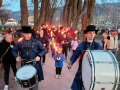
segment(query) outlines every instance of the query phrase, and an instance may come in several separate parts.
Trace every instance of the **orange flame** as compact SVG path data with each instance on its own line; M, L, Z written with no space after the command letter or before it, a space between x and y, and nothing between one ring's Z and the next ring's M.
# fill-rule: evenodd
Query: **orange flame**
M23 40L23 38L19 38L18 41L19 42Z
M39 33L39 31L36 32Z
M57 48L55 44L54 43L54 47L57 52Z
M64 31L60 34L64 34L66 32Z
M74 32L75 34L79 32L77 31Z
M51 34L51 38L53 34L53 33L52 31Z

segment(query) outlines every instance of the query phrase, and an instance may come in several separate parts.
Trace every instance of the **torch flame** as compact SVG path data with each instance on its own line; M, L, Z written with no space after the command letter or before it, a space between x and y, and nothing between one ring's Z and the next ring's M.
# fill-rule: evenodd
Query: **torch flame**
M79 32L77 31L74 32L75 34Z
M19 38L18 41L19 42L23 40L23 38Z
M53 33L54 32L51 32L51 38Z
M54 47L57 52L57 48L55 44L54 43Z
M66 32L64 31L60 34L64 34Z

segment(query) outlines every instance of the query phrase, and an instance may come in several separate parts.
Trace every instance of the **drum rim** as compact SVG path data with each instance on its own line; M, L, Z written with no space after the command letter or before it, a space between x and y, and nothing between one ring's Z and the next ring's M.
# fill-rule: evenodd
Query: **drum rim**
M35 68L35 72L32 76L32 77L26 79L30 79L35 75L36 75L37 71L35 67L32 65L25 65L23 66L17 70L16 75L16 79L21 80L25 80L25 79L21 79L18 77L17 76L17 72L23 67L30 66L34 68Z
M26 88L22 86L24 85L20 85L20 84L18 85L24 89L30 89L34 87L38 82L36 79L36 83L32 86L30 87L26 87Z
M116 68L115 73L115 78L116 76L115 80L116 78L115 82L118 83L119 83L119 66L116 64L114 64L115 70ZM118 62L115 56L111 51L107 51L116 63L117 62ZM113 89L116 90L118 86L118 84L115 85L115 83Z
M93 64L89 66L93 67L94 67L94 68L91 69L91 82L94 81L95 83L95 65L93 62ZM94 61L93 55L92 55L91 51L96 51L94 50L84 50L83 55L82 53L81 63L82 64L82 61L83 57L86 51L87 52L88 52L90 56L90 59ZM94 83L91 83L90 86L91 87L88 89L93 90L91 88L94 88ZM80 69L81 73L81 79L82 77L82 65L81 65L81 71ZM84 84L83 85L84 90L85 89ZM82 83L83 83L83 79L82 79ZM92 76L92 74L93 74L93 75ZM93 77L94 77L94 78L93 79Z

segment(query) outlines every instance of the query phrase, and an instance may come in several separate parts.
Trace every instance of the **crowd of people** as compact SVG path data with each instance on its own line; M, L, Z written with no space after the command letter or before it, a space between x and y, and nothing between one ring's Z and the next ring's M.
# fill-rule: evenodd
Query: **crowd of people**
M43 24L41 28L37 31L32 27L30 26L22 26L22 28L17 30L18 31L13 31L10 29L5 31L6 34L3 40L1 41L0 46L0 69L1 67L1 62L3 63L4 71L4 77L5 85L4 90L8 90L9 82L9 76L10 66L11 66L14 73L15 81L17 80L16 77L17 68L16 67L16 62L21 62L21 67L25 65L26 63L27 62L33 59L37 62L34 66L36 68L38 77L38 82L41 82L39 81L44 80L43 70L42 69L42 65L45 65L46 58L46 54L49 52L51 52L51 56L55 61L55 67L56 73L55 77L56 79L60 79L61 74L63 65L63 61L65 61L69 64L66 66L70 69L74 63L77 59L77 58L82 59L81 56L83 53L83 51L88 49L93 50L111 50L116 57L118 50L119 52L118 38L119 34L117 28L112 28L111 30L108 28L102 28L101 34L102 38L102 46L97 42L95 42L95 37L98 31L94 25L91 25L87 26L83 33L85 34L87 40L80 42L80 30L76 30L74 33L68 26L68 28L60 26L50 26ZM80 66L79 67L74 80L71 88L73 89L71 90L82 90L83 88L82 81L81 77ZM68 59L68 53L72 48L73 53L70 59L70 62ZM38 85L37 83L34 87L30 88L30 90L38 90ZM15 45L14 38L18 38L16 39L18 40ZM69 62L66 61L68 60Z

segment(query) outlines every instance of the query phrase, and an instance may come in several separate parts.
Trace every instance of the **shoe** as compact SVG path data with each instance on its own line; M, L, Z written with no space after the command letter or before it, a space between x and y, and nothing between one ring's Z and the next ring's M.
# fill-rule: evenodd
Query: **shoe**
M62 75L58 75L59 80L60 78L60 76Z
M14 77L15 79L15 81L17 81L16 77Z
M5 85L4 90L8 90L8 85Z
M59 77L59 75L56 75L56 79L60 78Z

